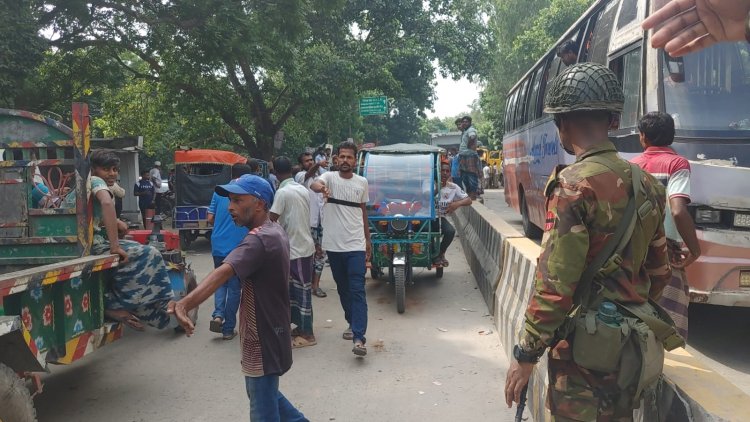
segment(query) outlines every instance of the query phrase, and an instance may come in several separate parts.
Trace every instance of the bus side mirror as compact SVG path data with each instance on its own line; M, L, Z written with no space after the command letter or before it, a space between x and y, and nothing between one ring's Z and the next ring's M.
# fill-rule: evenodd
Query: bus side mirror
M665 50L664 56L666 67L668 71L671 81L677 83L681 83L685 81L684 61L682 57L676 57L678 58L671 57Z

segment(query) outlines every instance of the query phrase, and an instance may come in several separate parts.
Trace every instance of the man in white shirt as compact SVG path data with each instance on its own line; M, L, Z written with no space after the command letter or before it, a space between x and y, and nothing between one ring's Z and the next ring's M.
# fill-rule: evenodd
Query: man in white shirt
M450 162L446 160L442 160L441 165L441 187L438 202L438 212L439 218L432 221L432 230L437 231L439 226L442 231L443 237L440 246L440 254L432 261L436 265L445 267L450 264L445 258L445 253L455 237L455 229L446 217L462 206L470 206L472 202L471 198L456 184L449 181L451 174L451 166Z
M298 163L303 170L299 172L295 175L295 181L305 186L309 190L310 210L310 229L315 245L315 252L313 260L313 264L314 272L312 282L312 294L320 298L327 297L327 293L320 287L320 280L325 264L325 254L322 248L322 238L321 213L324 203L323 194L313 192L310 188L311 184L316 180L319 173L320 163L315 163L311 153L307 152L303 152L298 157Z
M322 226L324 230L323 247L327 252L331 269L346 319L350 326L343 334L344 339L351 339L354 344L352 351L356 356L365 356L367 352L365 345L366 341L365 334L367 326L367 307L365 289L365 278L366 264L371 252L371 241L367 217L366 204L369 200L367 179L355 174L357 147L353 142L348 141L340 144L338 149L339 163L339 171L329 171L320 176L311 186L312 191L323 193L326 203L323 208Z
M310 214L309 196L308 189L293 180L292 175L292 165L288 157L277 157L273 162L274 167L280 182L279 188L276 192L273 204L270 210L270 219L274 222L278 221L287 234L290 246L290 282L289 291L291 310L291 322L297 326L292 332L292 347L297 348L315 345L316 341L313 331L312 293L311 288L313 257L315 251L314 244L309 228Z
M154 186L155 192L154 205L155 203L155 214L157 215L161 214L160 205L162 193L158 193L161 191L162 179L160 171L161 163L160 161L155 161L154 166L149 172L149 176Z

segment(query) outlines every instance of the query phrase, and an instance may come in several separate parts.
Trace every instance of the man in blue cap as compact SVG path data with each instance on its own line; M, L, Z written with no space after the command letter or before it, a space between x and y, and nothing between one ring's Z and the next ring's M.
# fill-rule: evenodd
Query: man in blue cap
M270 184L261 177L246 174L229 184L215 187L216 194L230 197L229 211L235 224L246 227L250 230L244 239L226 258L221 265L204 278L195 290L178 302L170 302L168 310L175 315L189 337L194 331L194 325L186 313L207 299L230 278L235 275L242 281L242 294L240 308L240 342L242 346L242 369L245 376L247 393L250 401L250 421L308 421L279 391L279 377L289 370L292 363L290 326L289 277L289 241L282 227L269 219L269 209L273 203L274 194Z

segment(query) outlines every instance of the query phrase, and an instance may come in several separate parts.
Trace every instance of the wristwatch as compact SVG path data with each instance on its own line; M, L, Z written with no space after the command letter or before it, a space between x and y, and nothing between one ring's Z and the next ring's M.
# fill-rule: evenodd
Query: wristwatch
M525 351L518 344L513 347L513 356L518 362L529 363L538 363L539 359L540 359L541 355L540 353L533 353Z

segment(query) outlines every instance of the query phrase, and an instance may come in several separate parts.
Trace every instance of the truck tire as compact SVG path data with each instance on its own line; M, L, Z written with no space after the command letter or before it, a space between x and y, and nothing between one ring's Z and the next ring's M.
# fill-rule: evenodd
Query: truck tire
M5 365L0 362L0 403L3 403L0 407L0 421L19 422L37 422L36 414L30 393L23 379L19 378L15 372Z

